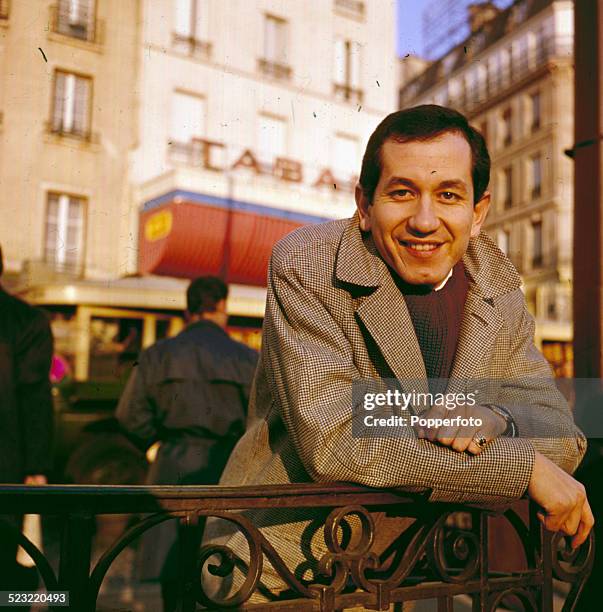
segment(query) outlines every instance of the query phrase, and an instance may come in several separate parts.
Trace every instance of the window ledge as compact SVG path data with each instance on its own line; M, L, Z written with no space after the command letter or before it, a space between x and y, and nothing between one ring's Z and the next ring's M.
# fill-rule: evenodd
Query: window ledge
M352 104L361 105L363 102L363 90L343 83L333 83L333 96L339 101L346 102Z
M104 52L103 46L97 42L84 40L64 34L53 31L48 31L48 40L65 44L84 50L91 51L100 54Z
M172 35L172 49L178 54L186 57L190 57L207 61L211 59L212 49L212 44L208 41L197 39L193 37L186 37L174 32Z
M258 58L258 70L263 74L279 80L290 80L292 76L292 68L288 65L279 63L263 58Z
M334 0L334 13L343 17L354 19L358 21L365 21L366 10L365 3L361 0Z
M45 135L45 142L52 144L60 144L72 148L94 152L100 151L100 138L99 134L90 132L87 136L80 136L72 133L55 131L51 128L47 127Z

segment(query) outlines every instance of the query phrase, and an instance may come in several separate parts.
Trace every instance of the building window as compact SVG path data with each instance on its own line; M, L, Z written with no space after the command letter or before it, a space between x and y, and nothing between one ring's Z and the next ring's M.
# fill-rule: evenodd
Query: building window
M510 232L507 230L499 230L497 237L497 242L499 247L501 251L507 255L509 255L510 243Z
M503 146L509 146L512 142L512 111L510 107L506 108L502 115L502 126Z
M194 166L202 164L202 152L193 139L205 137L206 115L205 99L199 96L177 91L172 95L168 140L169 149L172 160L184 162Z
M288 65L287 56L287 31L288 25L286 20L270 15L265 15L264 26L264 56L259 61L259 69L263 73L276 78L285 79L290 78L291 74L291 69Z
M512 207L512 168L513 167L509 166L504 169L503 173L504 193L504 209L508 209Z
M62 34L83 40L92 41L95 39L95 4L94 0L59 0L57 7L56 22L56 32Z
M513 56L512 47L510 47L504 51L503 56L503 82L507 85L513 81L513 71L514 73Z
M9 1L11 0L0 0L0 19L8 19L9 17Z
M207 4L207 0L176 0L175 11L175 25L173 37L173 44L175 49L195 55L207 57L211 50L211 46L207 41L209 32Z
M540 92L535 92L530 96L531 118L531 131L534 132L541 128L541 97Z
M479 128L478 128L480 132L483 137L486 144L487 146L488 140L488 124L486 119L479 124Z
M258 123L258 149L261 160L271 165L273 164L275 159L286 155L287 147L287 133L285 121L277 117L265 115L260 115Z
M44 258L46 262L56 265L58 268L73 271L80 270L84 261L85 199L61 193L49 193L47 201L46 224Z
M532 199L536 199L541 196L542 188L542 158L540 154L536 154L531 159L531 185L532 183L531 195Z
M514 8L516 12L515 18L515 22L518 26L523 23L527 17L527 13L528 5L527 0L523 0L521 3L515 4Z
M86 139L90 139L90 116L92 81L89 77L85 77L58 70L55 73L51 132L63 135L70 135Z
M335 136L333 143L333 167L335 170L337 178L343 179L347 179L359 173L359 168L360 164L358 152L358 142L356 138L340 134Z
M353 102L351 103L362 104L363 93L360 87L360 46L357 42L341 39L336 39L334 45L334 94L338 99Z
M534 35L533 44L533 48L535 65L538 66L544 62L546 58L546 41L545 34L543 29L539 29Z
M531 226L532 232L532 268L537 268L542 266L543 262L543 254L542 231L542 221L533 221Z
M485 77L486 95L489 96L493 94L496 89L494 67L494 63L485 63Z
M460 82L459 100L459 104L462 110L463 109L464 109L467 104L467 83L465 78L462 78Z
M552 320L556 320L558 315L556 297L554 291L552 291L547 297L546 303L547 305L546 311L547 319Z

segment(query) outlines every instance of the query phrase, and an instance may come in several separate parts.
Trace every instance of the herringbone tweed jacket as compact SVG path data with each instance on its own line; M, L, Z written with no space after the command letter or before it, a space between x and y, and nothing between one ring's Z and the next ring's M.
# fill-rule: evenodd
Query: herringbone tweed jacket
M470 282L452 374L457 379L497 379L498 385L489 384L485 402L507 407L519 428L520 438L497 438L477 457L418 439L410 427L397 437L364 438L351 436L353 380L382 378L415 379L427 383L421 352L405 302L369 235L361 232L355 217L301 228L280 241L273 250L269 274L262 352L252 391L248 429L231 456L220 483L226 485L255 485L315 481L349 481L376 487L399 487L428 493L430 500L498 504L523 496L530 480L535 448L570 473L575 470L585 452L586 440L575 426L568 405L555 388L550 368L533 343L534 322L527 310L515 267L485 233L471 240L463 260ZM287 562L306 578L325 548L321 533L311 528L316 512L276 511L254 512L252 517ZM243 557L248 546L239 535L232 536L229 525L218 520L209 522L205 540L230 544Z

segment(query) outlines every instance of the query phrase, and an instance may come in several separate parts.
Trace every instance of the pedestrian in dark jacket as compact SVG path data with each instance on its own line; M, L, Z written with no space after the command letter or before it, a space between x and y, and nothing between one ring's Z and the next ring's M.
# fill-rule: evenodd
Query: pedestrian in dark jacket
M52 466L51 451L53 414L49 374L53 349L53 340L48 319L42 311L9 294L0 285L0 483L46 484L48 473ZM17 544L9 541L9 532L14 533L21 529L21 517L2 515L3 529L0 533L0 590L14 590L23 587L27 572L16 563ZM0 248L0 277L3 270L2 252Z
M227 287L219 278L203 277L192 281L187 291L187 310L188 326L176 337L162 340L141 353L118 405L117 417L123 427L148 448L159 441L160 447L146 479L149 484L217 484L232 449L244 431L250 387L257 361L257 353L243 344L232 340L224 329L227 321L226 307ZM177 523L173 520L162 523L142 536L140 550L140 578L145 580L161 579L165 610L175 610L178 582Z

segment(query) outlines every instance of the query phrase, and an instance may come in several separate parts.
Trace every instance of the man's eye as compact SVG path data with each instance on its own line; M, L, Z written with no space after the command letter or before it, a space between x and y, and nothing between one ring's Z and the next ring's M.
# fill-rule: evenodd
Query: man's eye
M407 189L397 189L399 190L392 191L390 194L391 196L401 198L406 198L411 197L413 196L413 192Z
M453 192L447 191L440 193L442 199L450 201L455 201L461 199L461 197L457 194Z

